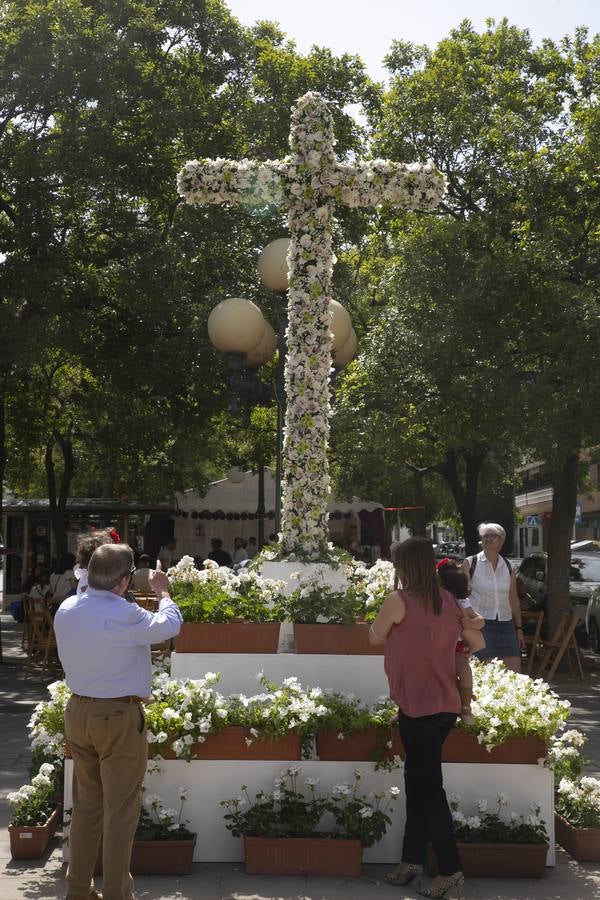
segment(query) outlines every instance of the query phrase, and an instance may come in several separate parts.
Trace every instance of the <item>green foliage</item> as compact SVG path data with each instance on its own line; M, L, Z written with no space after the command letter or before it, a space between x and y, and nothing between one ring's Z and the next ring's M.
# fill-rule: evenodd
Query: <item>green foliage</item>
M397 724L397 706L390 700L384 700L369 706L354 695L337 692L325 692L321 699L322 705L326 707L327 712L319 718L319 730L335 731L342 735L347 735L362 732L372 727L384 729L390 729Z
M375 154L396 159L431 159L448 177L448 194L436 215L402 215L383 209L358 252L352 247L344 263L354 271L354 297L371 332L360 342L361 356L343 373L333 425L335 473L345 491L380 480L383 486L407 494L402 468L408 462L446 481L461 517L467 543L477 540L472 527L479 517L478 490L489 460L492 464L489 491L498 490L525 453L561 464L568 454L598 442L598 418L592 408L599 373L585 347L596 346L600 336L597 312L600 247L595 224L600 206L591 137L598 134L598 115L591 85L596 84L600 41L581 30L558 46L549 40L534 48L529 33L502 21L477 32L465 21L433 50L396 41L387 61L392 73L390 88L371 109Z
M364 596L352 586L337 591L326 584L310 582L292 591L282 603L285 618L297 623L308 624L320 623L351 625L364 618L365 608Z
M184 622L192 622L221 623L242 620L252 622L266 622L281 621L285 616L279 604L269 602L254 586L243 587L239 592L233 593L217 581L193 582L172 582L171 593L172 598L179 606Z
M101 1L89 7L73 0L3 3L0 18L4 39L0 53L0 102L2 106L0 218L0 403L6 396L9 481L22 492L42 492L45 448L52 448L58 492L161 498L182 487L202 487L214 472L212 420L227 407L226 363L209 342L205 325L210 311L223 296L243 294L258 301L273 320L276 301L261 288L255 270L258 249L280 234L281 221L263 209L186 209L175 196L175 173L189 156L278 157L286 154L290 105L297 96L313 87L334 101L339 150L343 154L359 149L364 135L344 109L370 90L361 61L315 48L304 56L273 26L242 27L219 0ZM62 441L70 442L74 470L61 490L61 476L68 465L60 450ZM43 377L52 376L52 405L41 404ZM59 389L59 380L70 382L68 390Z

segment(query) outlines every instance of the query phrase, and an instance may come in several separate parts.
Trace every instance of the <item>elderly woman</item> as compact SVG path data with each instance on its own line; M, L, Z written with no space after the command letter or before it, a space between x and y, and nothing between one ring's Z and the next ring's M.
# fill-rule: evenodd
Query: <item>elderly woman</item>
M482 633L486 643L485 648L474 655L482 659L499 658L512 671L520 671L521 665L520 651L525 647L516 578L509 561L500 554L507 534L498 523L481 523L478 530L481 538L483 549L480 553L464 560L463 567L471 579L470 601L473 609L486 620Z

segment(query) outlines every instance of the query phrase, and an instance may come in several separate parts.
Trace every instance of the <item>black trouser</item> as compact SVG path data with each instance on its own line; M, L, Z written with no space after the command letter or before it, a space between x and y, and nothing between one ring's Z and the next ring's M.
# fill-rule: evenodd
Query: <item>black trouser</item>
M451 814L447 801L442 778L442 746L457 718L455 713L443 713L417 718L411 718L399 712L399 731L406 753L404 773L406 800L406 823L401 861L421 865L425 863L427 843L432 842L441 875L449 875L461 869L455 838Z

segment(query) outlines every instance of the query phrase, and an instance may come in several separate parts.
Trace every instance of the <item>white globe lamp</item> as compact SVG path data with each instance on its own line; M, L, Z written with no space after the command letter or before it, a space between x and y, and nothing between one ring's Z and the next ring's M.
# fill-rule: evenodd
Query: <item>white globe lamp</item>
M214 346L222 352L246 354L258 346L264 335L266 322L259 307L246 298L234 297L221 301L211 312L208 319L208 331L209 337Z
M350 317L344 306L337 301L332 299L329 303L329 310L331 314L331 321L330 330L333 336L332 341L332 353L335 355L346 343L351 336L352 324Z
M288 290L288 272L287 255L290 243L288 238L281 238L273 241L267 245L261 253L258 262L258 269L261 279L267 288L278 293L282 293Z
M355 355L357 347L357 337L353 327L350 336L346 342L333 356L333 366L336 368L341 368L347 364Z
M276 333L270 324L266 322L263 337L259 344L247 354L244 362L245 368L257 369L266 363L273 355L277 348L278 341Z

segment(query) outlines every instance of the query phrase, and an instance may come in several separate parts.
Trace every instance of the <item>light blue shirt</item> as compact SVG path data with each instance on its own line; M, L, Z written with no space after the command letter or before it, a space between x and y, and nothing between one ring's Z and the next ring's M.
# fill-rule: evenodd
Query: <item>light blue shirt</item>
M65 673L67 685L74 693L95 698L107 698L133 695L147 698L151 690L151 664L150 645L162 642L177 635L180 630L182 619L178 606L169 598L161 599L158 612L151 613L111 592L89 587L84 594L66 599L57 610L54 623L59 655Z

